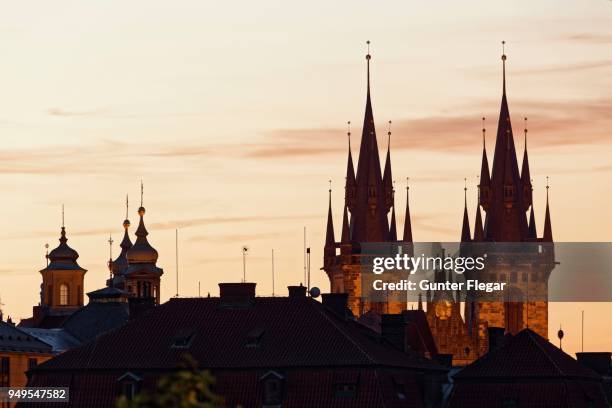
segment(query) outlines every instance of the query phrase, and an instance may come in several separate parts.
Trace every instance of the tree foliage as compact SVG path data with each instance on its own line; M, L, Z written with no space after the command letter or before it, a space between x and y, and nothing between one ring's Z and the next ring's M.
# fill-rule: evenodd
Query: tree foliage
M215 379L209 371L198 370L197 363L190 355L184 355L183 361L179 370L168 374L160 378L157 388L154 392L140 391L131 401L123 395L117 400L116 408L160 408L164 407L189 408L211 408L223 405L223 398L214 393L211 388L215 384Z

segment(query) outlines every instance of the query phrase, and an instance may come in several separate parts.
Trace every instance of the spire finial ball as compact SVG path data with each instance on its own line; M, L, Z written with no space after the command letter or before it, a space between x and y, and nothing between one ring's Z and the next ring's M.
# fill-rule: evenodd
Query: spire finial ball
M138 210L138 213L141 217L142 216L145 214L145 208L141 206Z

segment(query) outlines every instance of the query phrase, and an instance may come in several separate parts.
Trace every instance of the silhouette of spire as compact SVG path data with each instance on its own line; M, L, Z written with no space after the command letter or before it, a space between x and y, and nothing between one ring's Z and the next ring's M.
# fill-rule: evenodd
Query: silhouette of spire
M482 242L484 239L484 233L482 219L481 214L480 207L477 203L476 210L475 223L474 232L474 236L473 240L476 242Z
M503 91L498 124L491 176L490 191L488 191L488 200L482 200L483 207L486 212L485 227L486 239L501 242L520 242L527 238L528 229L524 196L516 154L506 93L505 63L507 59L504 51L502 56L503 68ZM487 195L485 189L481 188L481 196ZM482 178L481 185L485 184Z
M528 156L527 145L527 117L525 117L524 120L525 125L524 130L524 152L522 164L521 175L521 182L523 190L524 208L525 210L532 205L532 187Z
M350 243L351 238L350 235L350 225L349 221L347 205L346 204L344 205L343 216L342 230L341 237L341 243L346 244Z
M395 213L395 206L393 203L392 207L391 224L390 223L389 240L391 242L396 242L397 240L396 218ZM394 188L392 191L392 198L394 195ZM391 201L394 201L393 197Z
M548 176L547 178L547 183L546 188L547 192L546 197L546 206L545 219L543 237L543 241L546 242L551 242L553 241L551 221L549 206L549 191Z
M390 149L391 127L391 120L388 123L388 133L387 131L388 139L388 146L383 177L383 182L385 193L385 204L388 209L394 205L393 200L393 183L391 166Z
M126 195L125 208L126 206L126 217L122 225L124 229L123 239L120 244L121 249L120 253L117 257L112 263L112 270L113 274L122 274L128 268L127 252L131 249L133 245L131 240L129 236L129 228L131 225L129 218L129 197L130 196Z
M326 240L325 247L335 247L335 237L334 232L333 221L331 201L331 195L332 191L331 186L331 180L329 180L330 185L329 192L329 198L328 217L327 221Z
M370 77L370 66L371 56L368 51L366 58L367 64L367 92L366 105L360 149L356 175L356 184L355 205L351 209L352 240L360 242L383 242L388 238L389 228L387 215L390 208L387 204L385 190L383 183L371 102Z
M353 163L351 148L351 123L349 120L347 123L348 151L348 155L346 176L345 187L345 201L349 208L353 208L354 204L356 183L355 174Z
M135 234L138 237L132 247L128 250L126 255L129 265L136 264L156 264L158 257L158 253L150 244L147 239L148 233L144 221L144 216L146 211L143 205L144 187L141 180L141 205L138 210L139 218L140 216L139 224Z
M488 189L491 183L491 176L489 173L489 162L487 158L486 134L487 131L485 127L485 119L483 116L482 121L482 163L480 167L480 190L483 191L483 187ZM482 205L482 198L481 203Z
M406 189L406 203L405 220L403 238L403 242L413 242L413 238L411 224L411 219L409 203L409 179L407 176L406 180L407 184Z
M464 187L464 207L463 222L461 236L461 242L471 242L471 235L469 221L467 206L467 179L464 179L465 186Z
M507 58L505 54L505 41L502 41L502 54L503 74L503 92L504 96L506 92L506 77L505 62Z
M533 204L532 203L530 211L529 228L529 232L528 237L531 239L536 239L537 237L537 231L535 219Z

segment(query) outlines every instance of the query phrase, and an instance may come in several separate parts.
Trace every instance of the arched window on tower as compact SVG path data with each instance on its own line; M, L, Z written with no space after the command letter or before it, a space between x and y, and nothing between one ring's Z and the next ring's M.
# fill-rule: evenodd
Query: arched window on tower
M60 305L63 306L67 306L69 303L69 288L67 284L63 283L60 286Z

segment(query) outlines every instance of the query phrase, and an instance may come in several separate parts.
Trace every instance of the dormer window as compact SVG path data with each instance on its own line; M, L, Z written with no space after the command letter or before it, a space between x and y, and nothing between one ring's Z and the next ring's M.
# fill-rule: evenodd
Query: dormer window
M128 372L123 375L117 380L119 386L119 390L120 394L126 397L130 401L134 399L139 390L142 379L138 376L130 372Z
M263 383L263 406L269 408L276 407L280 407L282 403L284 388L284 376L279 373L275 371L269 371L260 378Z
M261 340L265 332L266 331L262 328L258 327L250 331L247 335L247 337L245 345L247 348L255 348L260 346Z
M173 339L172 348L183 348L181 349L189 348L191 345L195 336L195 332L192 330L187 331L182 331L177 334Z

